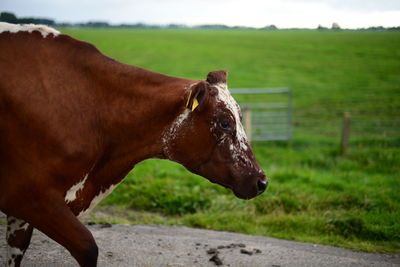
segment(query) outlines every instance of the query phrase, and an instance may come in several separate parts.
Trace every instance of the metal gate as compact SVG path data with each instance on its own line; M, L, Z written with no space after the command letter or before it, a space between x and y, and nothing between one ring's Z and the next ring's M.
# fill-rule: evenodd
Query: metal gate
M247 135L250 141L290 140L292 135L292 96L290 88L241 88L239 89L229 89L241 107L243 115L243 124Z

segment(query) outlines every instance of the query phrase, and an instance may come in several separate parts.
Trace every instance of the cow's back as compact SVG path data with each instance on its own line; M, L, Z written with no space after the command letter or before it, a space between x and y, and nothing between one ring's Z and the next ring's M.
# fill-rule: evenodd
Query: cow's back
M15 177L15 172L24 173L24 168L35 169L50 173L56 170L63 170L63 173L54 173L58 183L62 188L62 176L69 177L75 169L79 169L80 165L86 164L85 159L92 157L95 152L99 137L97 133L96 100L95 84L91 83L89 69L79 62L88 63L97 50L91 46L64 35L55 37L50 34L45 38L38 30L31 33L27 32L10 33L6 32L0 33L0 184L0 190L6 190L10 184L15 185L17 182L6 180L11 176ZM25 182L29 183L30 177L21 177ZM47 183L50 181L41 181Z

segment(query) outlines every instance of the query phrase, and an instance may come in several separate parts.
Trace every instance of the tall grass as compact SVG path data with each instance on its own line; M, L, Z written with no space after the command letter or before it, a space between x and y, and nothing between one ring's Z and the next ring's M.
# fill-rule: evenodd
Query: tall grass
M190 173L177 164L158 160L148 160L138 165L112 194L102 202L103 209L110 205L118 206L133 223L150 223L177 224L205 228L225 230L333 245L367 251L400 252L400 119L400 32L315 32L210 31L176 30L64 30L66 33L95 44L105 54L126 63L172 75L202 80L210 70L225 69L230 71L229 82L230 88L251 87L291 87L294 97L294 138L291 143L278 142L258 143L253 144L258 160L271 179L270 187L262 196L250 201L237 200L230 192ZM345 111L352 112L353 118L349 153L342 157L338 152L341 113ZM135 210L137 217L130 211Z

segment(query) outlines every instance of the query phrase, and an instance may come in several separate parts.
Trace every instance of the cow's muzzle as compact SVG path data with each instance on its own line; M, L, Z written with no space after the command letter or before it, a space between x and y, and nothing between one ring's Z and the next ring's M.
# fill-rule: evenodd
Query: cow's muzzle
M244 183L233 185L232 190L237 197L243 199L247 199L247 200L255 197L263 193L267 188L268 184L268 180L264 174L260 176L256 177L252 176L253 183L248 183L242 184ZM244 179L242 181L248 181L251 179Z

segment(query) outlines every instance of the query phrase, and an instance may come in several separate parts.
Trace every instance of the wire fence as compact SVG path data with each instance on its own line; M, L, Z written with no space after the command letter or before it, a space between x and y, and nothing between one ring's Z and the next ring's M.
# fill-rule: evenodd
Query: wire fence
M400 103L382 103L377 99L372 97L367 99L357 99L353 100L347 99L345 103L333 100L326 100L320 101L309 107L293 107L293 102L291 90L287 88L263 88L259 89L251 88L230 89L240 105L244 116L244 125L249 138L254 141L289 140L293 138L309 138L335 140L339 141L343 133L343 121L345 112L349 113L349 135L350 141L363 141L367 142L384 141L395 141L396 145L400 140Z
M344 116L346 112L350 114L350 122L351 120L350 132L351 140L395 140L400 138L400 116L396 115L381 115L377 114L372 111L368 113L361 113L356 110L349 111L343 110L317 111L303 116L301 109L294 112L293 128L297 136L318 136L328 138L338 138L341 134Z

